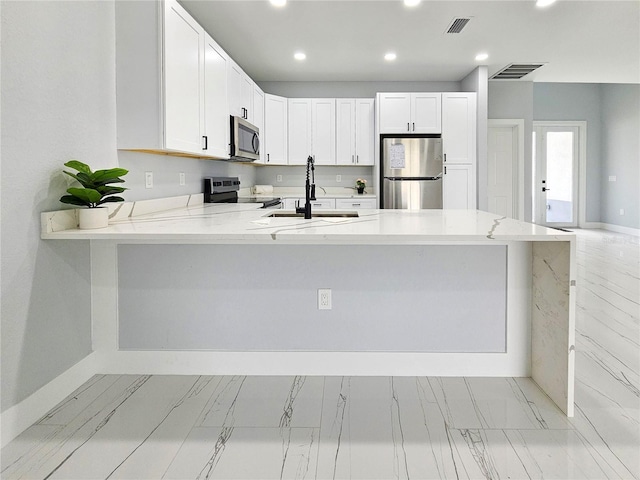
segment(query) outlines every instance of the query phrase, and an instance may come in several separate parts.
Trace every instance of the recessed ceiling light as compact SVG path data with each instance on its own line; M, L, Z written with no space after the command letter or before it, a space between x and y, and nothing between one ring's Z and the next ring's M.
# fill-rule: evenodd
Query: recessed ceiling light
M294 54L294 58L299 61L307 59L306 58L306 54L302 52L297 52Z
M396 53L390 52L386 54L385 53L384 59L388 61L392 61L396 59L397 57Z
M489 55L486 53L480 53L476 55L475 60L478 61L482 61L487 60Z
M419 3L420 5L421 0L404 0L405 7L406 6L410 7L417 6Z
M278 7L282 7L286 5L287 1L288 0L270 0L270 3L274 6Z
M539 7L546 7L554 3L557 0L537 0L536 2L536 6Z

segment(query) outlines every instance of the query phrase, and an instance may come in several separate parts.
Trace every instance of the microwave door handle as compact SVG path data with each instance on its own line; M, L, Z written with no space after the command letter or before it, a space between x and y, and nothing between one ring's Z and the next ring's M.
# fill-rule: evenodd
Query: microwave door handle
M252 145L255 154L258 154L260 145L259 137L257 133L254 133L252 140Z

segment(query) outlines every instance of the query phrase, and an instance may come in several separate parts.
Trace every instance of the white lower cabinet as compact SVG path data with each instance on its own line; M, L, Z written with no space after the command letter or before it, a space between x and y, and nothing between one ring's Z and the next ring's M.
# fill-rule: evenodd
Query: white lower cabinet
M355 198L320 198L311 202L312 208L313 210L324 209L336 209L340 210L349 209L373 209L377 208L377 202L376 198L369 197L361 199ZM292 210L295 209L298 203L300 207L303 207L305 203L305 198L284 198L282 201L282 209Z
M364 198L360 199L356 198L342 199L338 198L340 199L336 199L336 209L340 210L349 209L377 209L377 200L374 198Z
M444 167L443 184L443 209L476 209L474 167L470 164L458 164L456 165L447 165Z

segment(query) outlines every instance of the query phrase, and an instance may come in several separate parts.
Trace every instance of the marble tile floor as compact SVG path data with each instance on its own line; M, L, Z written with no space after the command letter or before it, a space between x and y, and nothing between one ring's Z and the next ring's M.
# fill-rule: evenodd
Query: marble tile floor
M229 377L96 375L2 450L1 478L8 479L486 479L640 479L640 253L639 238L602 231L578 231L578 286L576 384L576 416L568 420L529 378L327 377Z

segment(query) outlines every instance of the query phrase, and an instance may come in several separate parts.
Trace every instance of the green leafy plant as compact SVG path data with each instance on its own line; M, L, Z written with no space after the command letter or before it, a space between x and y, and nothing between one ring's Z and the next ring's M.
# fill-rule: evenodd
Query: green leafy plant
M359 190L362 189L364 189L366 186L366 181L367 180L358 178L356 181L356 185L355 188Z
M78 181L85 188L80 188L72 187L66 190L69 195L64 195L59 199L62 203L93 208L97 207L109 202L121 202L125 200L122 197L113 195L124 192L127 188L111 185L109 184L121 183L125 182L120 177L128 173L128 169L116 168L105 170L99 170L92 172L89 166L77 160L70 160L63 165L77 171L79 173L73 173L66 171L63 172Z

